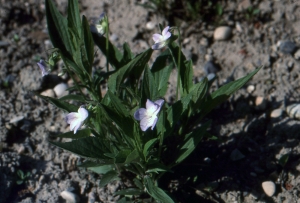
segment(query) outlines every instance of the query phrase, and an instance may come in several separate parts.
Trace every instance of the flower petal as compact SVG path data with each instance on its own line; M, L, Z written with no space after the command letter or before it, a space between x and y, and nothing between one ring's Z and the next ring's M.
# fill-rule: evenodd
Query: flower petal
M144 117L140 122L140 126L142 131L146 131L148 128L152 126L153 128L153 123L154 125L155 126L157 118L157 116L152 116L150 117ZM154 123L155 122L155 125Z
M153 45L152 46L153 51L154 50L158 50L163 48L166 44L166 42L164 41L156 43Z
M163 36L164 40L166 40L171 37L171 33L169 32L168 32L164 35Z
M153 34L152 39L153 37L154 42L157 43L163 40L164 39L162 35L158 34Z
M146 106L147 111L146 113L148 116L152 116L157 110L158 108L159 110L159 105L151 101L152 100L147 99Z
M158 118L159 117L155 117L154 122L153 120L151 130L153 130L156 125Z
M169 30L169 26L168 26L164 28L162 32L163 37L164 36L168 33L170 33Z
M70 125L70 131L73 131L76 127L77 126L79 125L80 127L81 121L78 119L74 120ZM78 127L77 128L78 130Z
M146 109L145 108L141 108L137 110L134 114L134 118L139 121L143 119L146 115Z
M68 114L65 119L68 124L70 124L74 122L74 121L78 119L78 113L72 112Z
M80 123L76 123L78 124L74 126L74 134L76 134L77 130L80 128L83 123L84 122L78 122Z
M85 108L81 107L78 109L78 113L80 117L79 116L80 121L84 121L88 116L88 112Z
M47 70L46 69L46 65L44 61L42 60L40 60L37 64L41 70L42 72L42 77L44 77L44 76L49 74Z

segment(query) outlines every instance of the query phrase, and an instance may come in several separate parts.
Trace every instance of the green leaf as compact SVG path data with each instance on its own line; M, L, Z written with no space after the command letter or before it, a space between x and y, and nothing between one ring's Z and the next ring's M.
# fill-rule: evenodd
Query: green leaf
M119 152L115 158L115 163L117 164L121 163L121 164L125 163L126 160L128 156L131 152L129 149L125 149L120 151Z
M142 84L142 103L145 103L147 99L149 99L153 101L155 99L157 99L157 88L155 83L154 80L153 76L149 68L147 67L145 70L143 79Z
M261 67L252 72L246 76L235 81L229 82L231 83L226 84L211 94L209 98L205 101L203 105L201 105L201 115L199 119L198 120L202 119L202 118L214 108L220 104L228 99L231 95L233 93L245 85L261 68Z
M126 163L130 164L128 163L133 163L139 161L139 157L140 159L139 154L138 152L135 148L127 157L124 163L126 164Z
M278 162L282 167L284 167L288 161L290 154L284 154L286 155L281 156Z
M183 145L179 147L179 155L175 162L175 164L179 164L181 162L191 154L194 150L198 144L204 136L208 127L209 127L210 123L209 121L202 126L194 130L186 136L186 137L185 141Z
M122 65L123 54L109 41L108 42L108 53L106 50L106 39L104 36L100 36L96 33L92 33L93 38L95 43L106 57L107 59L108 57L109 62L114 68L115 69L119 69Z
M162 97L166 94L168 87L169 78L172 70L173 64L172 64L168 66L166 66L159 70L154 71L156 70L151 69L151 71L153 74L154 80L158 91L157 95L158 97Z
M69 94L69 95L64 96L58 99L61 101L70 100L77 101L86 102L86 97L85 97L81 95L73 95Z
M144 179L144 183L148 193L151 196L157 201L158 201L165 203L174 203L174 202L163 190L158 187L154 185L150 177L149 176L145 176Z
M152 49L149 49L144 52L138 55L127 64L119 69L114 73L112 74L108 80L108 87L112 93L116 93L119 89L120 84L125 80L125 78L129 76L129 74L131 74L135 76L137 78L140 76L145 67L151 56L153 51Z
M67 19L62 16L54 5L52 1L53 0L45 0L46 14L47 23L48 31L51 41L54 47L59 49L62 53L64 55L68 57L69 58L73 58L71 57L72 49L72 42L71 42L68 30L68 24Z
M209 86L207 78L205 78L199 83L198 83L191 88L191 93L190 93L192 97L191 96L192 106L192 110L194 111L198 110L200 106L203 102L205 96L206 96Z
M100 185L98 186L102 187L106 186L109 183L116 180L120 180L119 176L118 178L118 173L116 171L112 170L113 171L110 171L103 175L100 181Z
M23 180L18 180L15 182L19 185L23 184Z
M52 144L56 146L66 150L83 157L92 158L103 159L107 159L107 158L104 154L105 152L109 152L110 150L106 148L106 144L104 143L105 141L96 137L85 137L79 139L73 140L70 142L64 142L66 143L49 141L51 145Z
M79 107L69 103L62 101L59 100L54 98L41 95L37 94L39 93L33 93L37 96L52 104L61 109L68 112L77 112Z
M24 179L24 172L21 170L17 170L17 175L22 179Z
M81 26L80 15L79 11L78 2L77 0L68 0L68 15L67 19L68 23L68 27L72 30L72 32L76 34L76 37L80 39L81 37L81 30L82 32Z
M122 60L122 64L127 64L133 57L134 56L130 49L129 45L126 43L125 44L124 42L123 47L124 52Z
M192 71L193 71L192 67L191 62L186 62L186 59L179 46L174 42L168 45L172 56L173 57L173 61L176 65L177 68L180 67L179 73L178 73L180 76L180 80L181 88L180 86L182 96L184 96L189 93L189 91L193 83L192 84L192 80L191 76L193 75Z
M140 195L144 193L143 190L142 190L135 188L126 188L128 189L121 190L114 193L116 195Z
M75 135L74 132L71 131L69 132L58 135L55 135L55 137L64 138L68 138L77 139L91 136L91 132L90 129L87 128L87 129L78 130Z
M114 169L113 165L105 165L101 166L93 167L88 167L88 169L98 174L105 174Z
M85 16L83 16L82 19L83 34L84 40L85 51L84 55L85 54L88 61L87 65L86 70L90 75L92 71L92 67L94 60L94 42L90 31L90 27L88 22Z
M151 148L155 143L157 140L157 138L154 138L152 139L147 142L146 143L144 147L143 152L145 159L147 157L149 153L149 149L151 149Z

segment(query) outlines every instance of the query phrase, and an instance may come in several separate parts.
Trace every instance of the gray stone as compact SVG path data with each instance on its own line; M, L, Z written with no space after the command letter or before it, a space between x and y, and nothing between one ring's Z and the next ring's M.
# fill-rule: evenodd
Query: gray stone
M216 74L220 69L218 65L217 65L211 61L208 61L204 66L204 71L205 71L207 75L211 73L212 73Z
M233 161L237 161L242 159L245 158L245 154L244 156L238 149L234 149L236 150L233 150L230 156L230 159Z
M297 47L295 43L290 41L282 41L284 42L280 42L279 45L279 49L282 53L289 54L293 54L297 49Z

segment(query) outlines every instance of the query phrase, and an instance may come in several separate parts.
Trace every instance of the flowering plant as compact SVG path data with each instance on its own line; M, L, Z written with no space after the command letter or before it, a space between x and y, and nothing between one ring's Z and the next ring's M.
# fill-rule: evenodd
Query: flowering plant
M103 29L92 29L84 15L81 20L77 1L69 0L68 5L68 18L63 17L58 11L51 0L45 0L48 29L50 38L64 64L64 70L73 80L75 85L69 89L71 93L58 99L39 95L42 98L68 113L66 120L72 131L56 136L62 138L72 138L71 142L63 142L49 141L54 145L87 159L78 166L87 168L103 175L99 186L104 186L111 181L117 180L125 174L133 174L132 182L133 188L124 188L115 194L125 195L125 199L136 199L145 193L157 201L166 203L175 202L159 185L160 177L182 161L191 154L203 137L207 135L206 130L211 123L202 120L212 109L227 99L234 92L243 86L259 69L238 80L228 83L210 94L209 89L210 84L207 78L198 83L194 84L192 62L187 60L181 51L180 47L175 41L174 29L167 27L162 31L162 35L158 34L153 35L154 43L153 47L139 54L134 56L127 43L123 45L123 53L108 40L108 20L106 16L100 20ZM176 99L174 103L166 102L165 97L168 87L168 81L173 67L177 68L178 76ZM106 71L94 67L94 44L107 57ZM154 49L159 49L167 47L156 59L153 64L148 64ZM105 82L107 86L107 93L101 94L101 86Z

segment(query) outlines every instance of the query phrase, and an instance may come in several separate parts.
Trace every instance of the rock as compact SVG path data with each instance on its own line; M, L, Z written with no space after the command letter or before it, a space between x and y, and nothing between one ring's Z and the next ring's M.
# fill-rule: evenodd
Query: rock
M207 38L203 37L200 39L200 44L205 47L208 47L209 46L209 42Z
M268 195L270 197L274 195L276 191L276 186L274 182L270 181L266 181L262 183L262 187L266 195Z
M63 96L67 93L66 91L68 87L68 85L64 83L59 83L61 84L56 85L53 90L54 90L55 93L58 98L62 97Z
M230 155L230 159L233 161L237 161L242 159L245 158L245 154L244 156L238 149L235 149L235 151L234 149Z
M60 193L60 194L64 200L65 199L67 202L68 203L74 203L79 202L79 197L75 194L71 192L67 191L64 191Z
M42 92L41 93L42 96L53 97L55 97L55 93L52 89L48 89Z
M300 49L296 51L294 55L294 58L298 60L300 59Z
M267 100L263 97L262 96L258 96L257 98L256 96L255 103L255 108L259 110L263 110L265 109L267 104Z
M208 61L204 66L204 71L205 71L207 75L211 73L212 73L216 74L220 69L218 65L217 65L211 61Z
M24 116L16 116L18 117L14 117L8 122L11 123L16 123L24 119Z
M226 26L220 26L222 27L218 27L214 32L214 39L217 40L226 40L230 37L232 33L232 29L230 27Z
M279 49L282 53L287 54L292 54L296 51L297 47L295 43L290 41L285 41L283 42L279 41Z
M277 118L282 116L283 110L281 109L276 109L272 111L270 115L271 118Z
M146 23L146 28L149 30L153 30L155 28L156 24L154 22L150 21Z
M292 104L286 107L286 111L289 117L292 118L300 120L300 104L295 103L297 104Z
M249 85L247 88L247 92L250 94L252 94L255 90L255 86L253 85Z
M5 47L10 45L10 43L5 41L0 41L0 47Z

